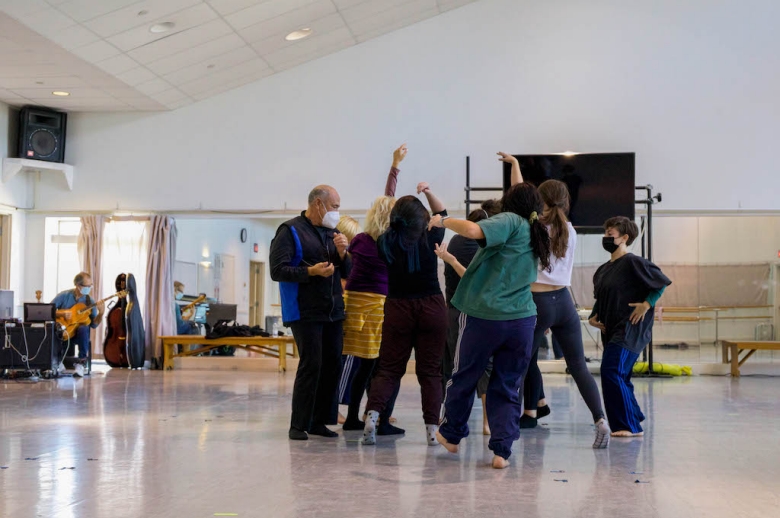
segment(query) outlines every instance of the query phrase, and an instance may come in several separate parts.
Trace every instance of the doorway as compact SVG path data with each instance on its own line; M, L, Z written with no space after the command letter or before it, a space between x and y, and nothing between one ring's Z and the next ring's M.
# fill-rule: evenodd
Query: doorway
M250 275L249 298L249 325L253 326L257 325L263 327L265 326L264 304L265 264L261 262L254 261L250 261Z

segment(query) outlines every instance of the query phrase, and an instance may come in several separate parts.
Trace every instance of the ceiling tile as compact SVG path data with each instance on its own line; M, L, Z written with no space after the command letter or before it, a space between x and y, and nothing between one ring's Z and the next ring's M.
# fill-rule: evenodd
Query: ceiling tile
M77 24L74 20L57 10L49 6L48 8L30 13L19 17L20 21L30 28L42 34L51 34Z
M166 109L164 105L152 99L129 99L124 102L129 105L138 110L143 111L162 111Z
M83 24L102 37L112 36L139 26L149 27L157 20L202 2L199 0L145 0L87 21ZM142 12L147 12L143 15L138 14Z
M475 2L475 0L438 0L439 8L440 12L444 12Z
M360 3L367 1L368 0L332 0L333 2L340 11L347 8L352 7Z
M176 103L180 101L188 98L188 96L176 88L172 88L161 92L156 93L151 95L152 98L161 103L167 106L172 103Z
M429 10L418 13L408 18L394 22L390 22L381 24L372 30L366 30L366 32L357 32L354 37L361 43L385 34L433 17L440 13L437 9L429 9Z
M193 100L186 96L185 98L175 102L163 103L166 107L172 110L175 110L193 103Z
M220 74L222 70L230 68L235 65L254 59L258 57L256 53L252 48L246 46L208 60L179 70L163 76L166 80L175 85L181 85L192 81L200 77L216 74Z
M47 34L48 38L58 44L65 49L69 50L98 41L100 38L95 34L81 25L73 25L62 30L51 32Z
M171 84L164 80L159 78L154 79L135 85L136 89L145 94L150 95L162 92L171 88Z
M157 77L153 73L144 67L138 67L115 75L116 77L129 85L134 86L143 82L148 81Z
M252 6L263 0L206 0L220 15L227 15Z
M35 65L14 65L10 66L0 65L0 82L3 78L10 77L33 77L42 78L62 76L64 71L55 66L43 64L37 64Z
M32 89L44 89L50 91L57 91L69 88L82 87L82 88L91 86L82 78L73 76L51 77L43 79L30 76L31 77L4 78L0 78L0 86L10 90L27 88Z
M139 65L136 61L124 54L122 54L105 60L95 63L96 66L110 74L116 75L138 67Z
M69 0L58 5L58 9L78 22L82 22L100 16L136 3L139 0Z
M276 65L284 63L315 52L322 48L326 48L346 42L356 43L351 33L348 29L344 28L322 35L312 36L304 40L299 41L297 45L284 48L263 56L270 65L276 68Z
M339 9L348 25L350 25L356 21L367 18L373 17L383 12L404 4L419 4L421 0L368 0L349 8Z
M231 33L226 36L195 46L183 51L152 62L146 65L149 69L158 74L162 75L195 64L199 63L245 45L245 41L238 35Z
M153 42L128 52L129 56L138 61L145 64L167 57L232 33L231 29L222 19L217 19Z
M123 99L145 97L144 95L138 92L135 88L128 86L122 86L118 87L104 87L103 90L108 94L116 98L121 100Z
M99 62L118 55L121 53L117 48L103 40L99 40L93 43L73 49L71 52L89 62Z
M107 38L107 40L125 52L164 38L169 38L175 34L205 23L214 19L218 16L207 4L201 3L190 8L178 12L172 15L152 20L147 24L129 30ZM151 33L148 26L162 22L172 22L176 25L169 32L161 33Z
M290 32L290 30L285 30L265 39L258 41L252 45L261 56L291 46L299 45L303 41L288 41L283 37ZM306 27L310 28L314 31L310 38L320 36L337 30L347 28L340 14L336 13L307 24Z
M272 69L269 68L238 78L234 80L220 83L218 86L208 90L200 92L194 95L194 98L198 100L202 100L219 94L251 83L272 75L274 73Z
M44 0L2 0L2 11L6 12L9 15L19 19L27 15L51 8Z
M69 88L65 90L71 94L66 97L59 97L51 95L52 89L50 88L38 87L40 88L21 88L12 90L15 94L31 99L38 99L63 100L71 101L75 99L90 99L111 98L111 96L102 90L95 88Z
M338 17L343 27L343 20L336 10L331 0L318 0L302 8L293 10L271 19L247 27L238 31L243 38L251 43L263 40L275 35L285 36L295 30L306 27L314 29L315 22L331 15Z
M247 27L276 17L293 10L315 3L318 0L267 0L227 16L224 18L236 29L242 29Z
M0 88L0 100L4 102L9 102L12 100L23 100L24 98L8 90Z
M268 64L260 58L255 59L224 70L218 75L208 76L200 78L178 87L184 92L192 96L211 90L220 86L221 84L251 76L258 73L262 75L267 69L269 74L273 72L269 70Z
M274 69L278 71L282 71L290 69L310 61L335 53L341 50L345 49L354 45L354 41L350 40L345 40L328 46L321 47L310 53L303 55L282 63L274 65Z
M381 13L375 16L352 23L350 26L354 34L358 37L365 36L364 41L370 37L374 37L418 22L436 15L439 12L434 0L427 0L428 9L420 9L421 1L413 5L409 4L405 4Z

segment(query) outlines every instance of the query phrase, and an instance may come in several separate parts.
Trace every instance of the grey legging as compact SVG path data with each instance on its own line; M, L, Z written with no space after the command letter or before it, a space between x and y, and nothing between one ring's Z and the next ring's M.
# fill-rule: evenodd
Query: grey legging
M558 339L569 371L574 379L585 402L591 412L595 423L605 416L598 387L586 364L583 346L580 320L568 289L564 289L543 293L533 293L533 298L537 308L537 320L534 339L535 348L524 385L524 401L526 410L536 410L542 389L542 377L537 362L539 340L549 328Z

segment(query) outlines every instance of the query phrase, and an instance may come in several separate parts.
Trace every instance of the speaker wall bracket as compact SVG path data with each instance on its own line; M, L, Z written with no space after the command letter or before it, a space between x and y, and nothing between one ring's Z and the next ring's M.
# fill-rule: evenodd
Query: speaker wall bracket
M4 158L2 164L2 182L6 183L20 172L40 172L45 174L59 172L64 175L70 191L73 189L74 166L66 164L27 159L15 158Z

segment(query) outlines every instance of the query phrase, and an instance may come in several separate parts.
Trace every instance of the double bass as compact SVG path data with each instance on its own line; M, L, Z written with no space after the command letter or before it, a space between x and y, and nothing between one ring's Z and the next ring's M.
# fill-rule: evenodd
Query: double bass
M103 346L104 357L108 365L113 368L125 368L129 367L129 363L127 355L126 338L126 329L125 314L127 303L126 297L121 297L110 309L106 317L107 330ZM122 273L116 278L115 285L118 291L126 290L126 274Z
M121 289L126 293L125 297L119 299L109 312L107 318L108 329L104 343L104 356L110 367L141 368L144 364L146 353L145 330L136 291L136 283L133 274L120 274L116 280L117 289Z

